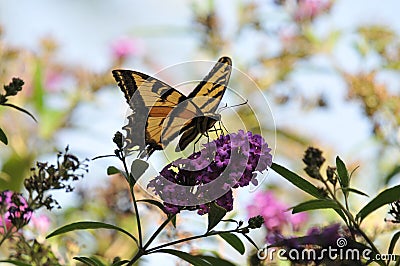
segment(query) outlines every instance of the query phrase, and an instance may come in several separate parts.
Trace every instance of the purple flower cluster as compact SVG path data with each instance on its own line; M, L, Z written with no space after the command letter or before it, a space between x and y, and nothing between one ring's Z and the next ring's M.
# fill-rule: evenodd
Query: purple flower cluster
M261 191L256 194L254 198L253 203L247 207L248 212L250 217L257 215L261 215L264 219L264 225L267 230L267 234L266 239L268 243L273 243L282 238L283 232L285 228L290 227L294 231L298 231L302 225L306 223L308 219L307 213L290 214L292 213L288 212L289 205L277 199L273 192L269 191Z
M7 190L0 192L0 227L1 227L0 231L2 234L6 230L10 230L14 225L17 230L21 228L28 223L32 215L32 210L30 209L26 200L21 194Z
M244 187L252 183L257 185L256 174L265 170L272 164L272 159L271 150L265 140L259 135L241 130L237 133L233 133L228 135L222 135L217 139L204 145L202 150L191 155L186 159L179 159L165 166L158 176L148 184L148 188L152 188L155 194L159 196L164 202L165 209L166 213L177 213L181 210L197 210L198 214L202 215L209 212L209 205L213 202L229 211L233 209L233 203L232 188Z

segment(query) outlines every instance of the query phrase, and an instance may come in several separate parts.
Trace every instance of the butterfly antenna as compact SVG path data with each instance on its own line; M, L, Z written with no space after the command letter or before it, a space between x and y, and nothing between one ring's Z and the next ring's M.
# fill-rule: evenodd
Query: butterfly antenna
M239 106L246 105L248 102L248 98L245 102L238 104L230 106L229 106L226 104L225 106L221 107L219 111L220 113L225 110L229 108L237 107Z
M217 113L219 113L223 110L229 106L227 105L229 104L225 103L225 106L220 107L216 112Z

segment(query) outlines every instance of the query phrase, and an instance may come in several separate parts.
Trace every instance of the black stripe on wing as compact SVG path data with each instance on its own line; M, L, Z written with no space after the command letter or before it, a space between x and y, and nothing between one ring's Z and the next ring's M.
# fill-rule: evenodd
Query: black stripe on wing
M204 96L208 98L214 98L218 104L209 105L210 102L208 101L202 104L198 104L196 103L203 113L214 113L216 110L220 101L222 98L228 84L232 69L232 60L228 57L221 57L205 78L201 81L189 95L188 98L194 98L200 96Z

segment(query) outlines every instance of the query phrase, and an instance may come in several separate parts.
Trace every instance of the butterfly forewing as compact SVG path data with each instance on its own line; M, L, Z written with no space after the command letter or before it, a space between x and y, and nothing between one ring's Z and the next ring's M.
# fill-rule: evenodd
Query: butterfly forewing
M206 101L201 105L198 104L198 107L205 113L215 113L227 87L231 73L232 69L232 60L228 57L221 57L216 64L208 74L195 88L188 96L188 98L194 98L200 96L204 96L210 99Z
M219 118L215 113L227 87L232 69L232 60L228 57L221 57L216 64L208 74L196 87L189 95L188 97L197 107L201 111L203 115L193 119L184 125L181 130L182 136L176 149L176 151L183 150L201 134L205 134L215 123Z

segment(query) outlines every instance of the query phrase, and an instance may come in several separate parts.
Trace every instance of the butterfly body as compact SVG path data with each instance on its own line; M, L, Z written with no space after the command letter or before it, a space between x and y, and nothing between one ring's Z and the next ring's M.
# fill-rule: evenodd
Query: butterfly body
M163 150L172 140L181 135L178 146L180 150L184 150L188 145L200 135L207 135L207 131L214 126L216 122L220 120L220 115L216 111L228 84L231 71L231 59L227 57L222 57L203 80L199 83L191 93L187 96L165 83L155 78L140 72L128 70L113 70L112 72L114 77L125 96L126 100L131 108L133 113L128 116L128 123L124 128L127 132L126 142L127 142L126 148L129 150L138 147L149 156L156 150Z
M201 116L193 118L188 125L186 125L181 129L180 133L182 133L182 135L179 141L179 143L175 151L184 150L194 139L198 138L199 135L207 135L208 137L208 130L214 126L216 122L220 121L221 120L220 115L215 115L214 117L210 116Z

